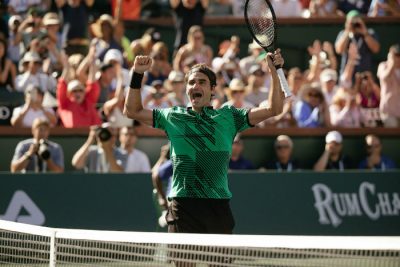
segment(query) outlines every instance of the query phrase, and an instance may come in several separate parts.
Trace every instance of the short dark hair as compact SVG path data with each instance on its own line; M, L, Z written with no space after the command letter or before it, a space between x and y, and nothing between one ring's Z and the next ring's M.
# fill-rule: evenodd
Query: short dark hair
M196 72L200 72L206 75L209 79L211 87L217 86L216 85L216 75L212 69L205 64L204 63L200 63L193 66L190 70L185 76L185 82L187 82L190 75Z

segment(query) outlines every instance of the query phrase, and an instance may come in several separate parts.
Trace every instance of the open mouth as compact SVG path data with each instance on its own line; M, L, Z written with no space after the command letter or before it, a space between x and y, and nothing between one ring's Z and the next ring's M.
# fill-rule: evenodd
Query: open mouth
M192 96L194 98L201 98L202 96L203 95L199 92L195 92L197 93L193 93Z

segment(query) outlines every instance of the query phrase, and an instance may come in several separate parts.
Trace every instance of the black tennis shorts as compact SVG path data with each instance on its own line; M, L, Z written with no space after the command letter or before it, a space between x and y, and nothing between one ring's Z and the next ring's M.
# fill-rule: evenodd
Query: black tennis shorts
M166 218L168 225L168 232L175 233L199 233L222 234L232 234L234 226L234 220L228 199L214 199L192 198L173 198L169 206Z

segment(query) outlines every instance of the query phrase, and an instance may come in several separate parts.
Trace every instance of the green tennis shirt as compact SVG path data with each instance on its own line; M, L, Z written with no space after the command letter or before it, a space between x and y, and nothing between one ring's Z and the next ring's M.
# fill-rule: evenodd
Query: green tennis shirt
M228 166L232 149L232 143L234 138L237 133L251 127L248 118L249 109L238 109L232 106L226 106L220 109L204 108L202 113L198 113L189 108L176 107L165 109L153 109L153 126L165 131L171 143L170 153L173 164L173 174L171 190L169 194L168 198L181 197L223 199L229 199L232 195L229 189L227 178Z

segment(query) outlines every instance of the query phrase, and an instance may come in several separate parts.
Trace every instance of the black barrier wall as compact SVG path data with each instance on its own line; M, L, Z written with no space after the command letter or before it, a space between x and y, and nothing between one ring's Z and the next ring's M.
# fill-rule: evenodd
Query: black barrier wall
M320 173L308 172L286 173L274 173L239 172L228 175L233 196L231 203L236 223L235 234L321 235L400 235L400 172L350 172L342 173L332 172ZM0 192L0 215L2 219L52 227L138 231L154 231L158 230L156 209L152 200L152 188L150 174L130 174L118 175L114 174L72 175L36 175L32 174L20 175L2 174Z

